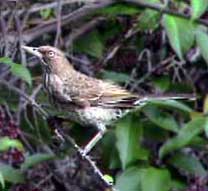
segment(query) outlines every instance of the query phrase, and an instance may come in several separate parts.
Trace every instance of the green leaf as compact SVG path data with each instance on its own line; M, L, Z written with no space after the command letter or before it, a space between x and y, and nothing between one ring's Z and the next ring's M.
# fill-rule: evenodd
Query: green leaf
M116 5L109 6L105 8L98 10L97 13L106 15L107 16L111 16L111 17L119 15L134 15L140 12L140 8L139 10L138 7L126 4L114 4Z
M206 137L208 137L208 117L206 120L204 129Z
M143 170L136 167L131 167L124 171L121 175L116 178L116 184L115 186L116 190L123 191L137 191L141 190L141 179L143 174Z
M19 140L15 139L11 139L8 137L2 137L4 138L0 138L0 152L8 150L10 148L16 148L22 151L24 150L24 148L22 144Z
M119 73L111 71L107 71L106 70L102 71L102 78L106 79L111 80L118 83L124 83L128 81L129 79L129 75L123 73Z
M160 158L164 157L167 154L173 151L181 148L189 144L191 140L203 131L205 124L206 120L207 119L203 117L199 117L192 120L188 123L179 131L178 135L173 138L168 140L160 149L159 154Z
M53 9L49 8L45 9L44 9L40 11L40 15L43 19L47 19L51 17L52 15L53 17Z
M208 37L207 33L203 32L205 31L198 30L196 33L196 35L197 45L198 45L202 55L208 65Z
M102 140L102 157L104 164L102 165L106 166L105 165L109 167L111 169L116 169L121 168L121 163L119 157L118 150L116 148L116 140L115 131L108 131L105 135Z
M159 90L164 92L165 91L169 89L171 82L170 77L168 76L160 76L162 77L157 77L152 79L152 84L153 82L154 86L157 86L155 87L159 89Z
M0 170L0 182L1 188L5 189L3 188L5 188L5 183L3 175Z
M48 154L38 153L31 156L27 157L26 158L25 162L21 165L22 170L25 170L34 166L42 162L54 159L55 157L56 156L52 154Z
M32 79L31 74L28 69L24 66L20 64L13 64L11 67L11 72L18 77L19 77L26 82L31 86L32 84Z
M175 51L180 59L183 60L183 54L187 52L192 46L194 43L194 34L195 30L192 22L188 20L179 18L173 16L165 15L163 18L163 24L167 33L170 43L172 47Z
M150 167L146 170L145 171L142 177L141 186L142 184L142 191L169 191L170 189L171 183L171 179L169 171L164 169L158 169Z
M6 57L1 57L0 59L0 63L3 63L11 67L10 70L11 71L13 75L15 75L20 78L26 82L31 86L32 84L32 79L30 71L24 66L23 65L14 63L10 58Z
M175 100L166 100L160 101L154 100L156 101L151 101L147 104L149 105L152 105L157 106L163 108L176 109L183 112L187 114L191 114L189 113L193 111L193 110L184 104Z
M117 141L116 145L119 152L120 159L122 164L122 168L124 169L132 163L140 159L142 160L146 160L147 158L147 152L140 146L139 142L142 137L142 126L140 122L139 124L139 120L138 117L134 116L133 114L129 114L117 122L116 127L116 133Z
M6 64L10 66L15 63L9 58L7 57L1 57L0 59L0 63L2 63Z
M208 5L208 0L191 0L192 14L192 19L196 19L200 17L206 10Z
M25 177L24 176L20 170L15 169L8 165L0 164L0 171L5 181L7 181L13 183L23 183L25 181Z
M113 177L107 174L105 174L103 178L104 180L111 184L115 183L114 182L114 181Z
M146 106L142 108L142 112L154 123L160 127L167 130L174 132L178 132L179 128L178 124L177 123L174 118L170 114L163 112L160 111L157 107L151 106Z
M189 173L193 175L201 176L205 176L206 175L206 171L198 159L195 157L194 156L183 153L182 154L181 152L176 154L170 158L169 163L174 166L174 167Z
M172 180L171 183L171 190L179 191L186 190L187 186L185 183L178 180Z
M76 51L85 53L91 56L96 58L100 58L103 54L104 49L104 45L100 37L98 32L97 31L93 31L80 38L74 43L74 47L73 47Z
M146 10L144 12L139 15L139 19L137 27L141 30L145 31L146 30L153 30L157 28L159 26L160 14L158 11Z

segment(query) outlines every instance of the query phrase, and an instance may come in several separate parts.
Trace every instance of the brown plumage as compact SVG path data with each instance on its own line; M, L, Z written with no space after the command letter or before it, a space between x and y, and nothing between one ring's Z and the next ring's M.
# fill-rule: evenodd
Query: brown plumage
M112 83L90 77L75 70L69 62L61 51L56 48L49 46L42 46L37 48L24 46L23 49L39 57L42 63L44 72L44 86L52 100L62 109L68 112L70 118L75 121L82 124L87 125L91 125L95 126L103 132L105 131L105 126L115 120L121 117L125 114L132 108L136 107L142 101L148 101L147 97L141 97L137 95L133 94L117 85ZM155 98L158 99L170 99L187 98L183 96L175 97L167 97ZM92 147L92 145L85 151L88 152ZM102 137L102 133L99 136L100 139ZM95 137L97 143L97 137Z

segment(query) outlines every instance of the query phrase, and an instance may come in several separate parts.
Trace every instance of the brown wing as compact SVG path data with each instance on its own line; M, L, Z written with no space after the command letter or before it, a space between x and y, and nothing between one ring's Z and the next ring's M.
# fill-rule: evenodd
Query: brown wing
M124 108L132 107L134 102L139 98L126 90L112 83L104 81L89 77L80 73L76 75L76 84L72 84L73 88L69 88L68 92L70 95L70 97L74 103L80 106L94 106L115 107L120 107L118 108L126 107Z

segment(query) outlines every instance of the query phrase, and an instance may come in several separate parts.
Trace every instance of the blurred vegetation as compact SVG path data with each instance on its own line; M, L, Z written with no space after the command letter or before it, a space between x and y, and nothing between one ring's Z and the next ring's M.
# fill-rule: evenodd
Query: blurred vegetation
M194 93L197 97L196 101L177 102L172 100L166 101L153 101L141 107L112 125L103 139L90 154L104 174L105 178L114 182L116 190L123 191L167 191L171 190L192 191L208 191L208 154L207 150L208 122L207 114L208 110L208 97L206 97L208 90L208 36L207 32L208 0L146 0L138 1L130 0L113 2L109 0L96 2L63 0L51 1L17 1L0 1L0 150L0 190L26 191L53 191L57 190L76 191L108 190L86 162L78 156L71 145L62 141L58 138L40 110L41 107L52 116L63 116L51 105L42 89L41 80L41 67L38 60L33 57L27 57L19 47L23 45L36 46L51 44L63 50L76 69L88 75L113 81L133 92L143 95L156 94ZM80 126L71 122L65 122L62 126L64 132L74 138L78 145L85 145L95 133L96 129Z

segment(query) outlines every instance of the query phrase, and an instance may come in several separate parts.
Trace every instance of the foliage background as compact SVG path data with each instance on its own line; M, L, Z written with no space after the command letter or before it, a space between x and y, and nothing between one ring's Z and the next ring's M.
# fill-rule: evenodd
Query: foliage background
M101 142L96 147L90 155L104 174L106 179L114 181L115 188L120 191L166 191L170 190L207 191L207 146L208 124L207 113L208 109L207 88L208 39L207 32L207 0L161 0L87 1L64 0L50 1L32 1L0 1L0 4L0 127L0 182L1 190L31 190L36 191L55 190L72 191L110 190L97 175L87 161L81 158L67 141L63 142L54 133L52 126L61 127L65 134L73 138L80 145L86 144L96 131L92 128L84 127L68 122L60 123L58 116L63 116L49 102L42 88L41 81L41 66L36 58L26 55L21 49L21 45L37 46L49 44L64 50L76 69L88 75L116 82L133 92L143 95L151 94L180 93L194 93L197 97L196 101L179 102L171 100L151 102L131 113L111 126ZM47 121L43 112L47 112L52 116L56 116Z

